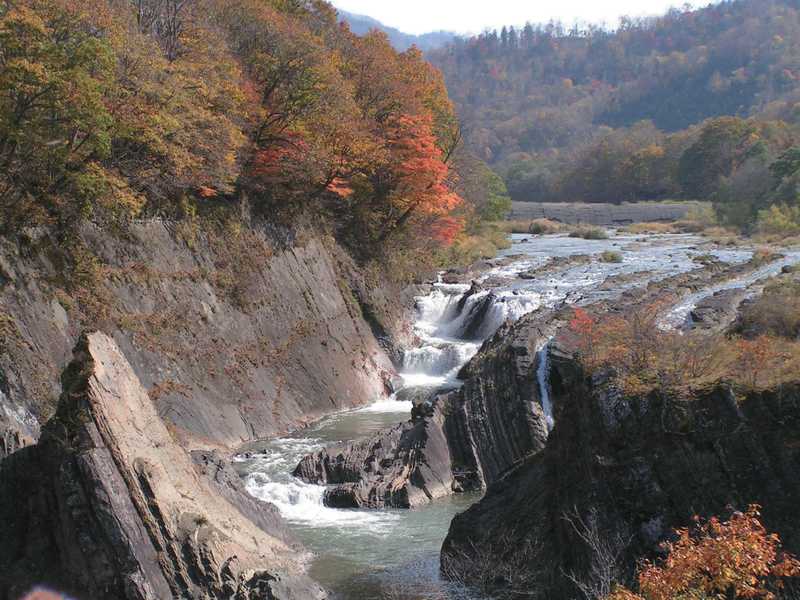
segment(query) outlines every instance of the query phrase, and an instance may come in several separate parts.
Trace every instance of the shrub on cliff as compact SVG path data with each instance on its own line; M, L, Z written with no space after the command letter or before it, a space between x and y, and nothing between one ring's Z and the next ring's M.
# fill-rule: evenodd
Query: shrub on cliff
M666 307L659 303L630 309L624 314L593 315L581 308L576 308L568 327L560 335L567 346L574 349L587 373L606 371L625 394L644 395L654 390L667 395L686 396L692 391L727 382L748 390L774 387L784 382L795 380L800 370L800 343L764 334L748 339L698 331L680 332L663 329L658 325Z
M644 561L638 576L639 594L619 586L606 600L662 600L720 598L774 600L783 589L787 579L800 577L800 560L781 552L781 542L778 535L767 533L759 518L759 507L751 505L746 513L734 513L727 522L714 517L704 524L697 519L695 527L679 529L675 533L677 540L665 543L667 558L657 564Z
M774 281L767 286L761 296L743 305L736 327L738 333L750 338L765 334L793 340L800 339L800 280L792 279Z

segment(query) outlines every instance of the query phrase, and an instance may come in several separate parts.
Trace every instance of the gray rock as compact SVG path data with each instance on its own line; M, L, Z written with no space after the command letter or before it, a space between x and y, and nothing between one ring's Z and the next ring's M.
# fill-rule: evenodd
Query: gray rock
M723 387L699 393L677 405L659 393L640 398L621 396L605 377L586 378L569 351L555 346L551 352L552 399L557 411L556 425L541 452L531 454L491 482L482 500L454 519L442 549L442 573L465 583L494 582L490 594L500 597L519 590L535 590L545 598L572 598L581 595L573 580L595 585L599 565L619 581L630 580L640 559L659 557L660 544L673 528L689 526L693 516L727 515L731 507L742 510L752 503L760 504L766 528L779 534L788 552L800 551L800 524L795 513L800 499L800 449L795 442L800 421L800 388L795 383L778 390L739 396ZM597 549L617 559L605 564ZM499 389L505 380L497 378L495 384Z
M690 313L689 320L693 328L706 329L722 329L727 327L736 319L739 307L747 295L747 289L731 289L718 292L709 297L702 300L697 305Z
M40 240L51 252L3 238L0 242L4 284L0 289L0 324L5 346L0 358L0 457L39 437L39 424L52 415L59 392L58 380L85 323L98 322L116 340L145 388L151 393L160 415L169 421L187 448L220 445L231 449L249 441L273 436L340 409L354 406L384 394L395 371L389 356L397 358L397 347L411 342L409 318L413 289L400 290L365 277L341 248L310 232L287 244L269 226L256 222L242 230L243 241L229 243L197 230L190 245L176 232L181 224L151 219L131 224L124 237L89 223L81 229L81 240L102 261L105 275L90 293L76 299L64 290L63 275L51 259L58 250L57 240ZM97 298L96 314L87 314L88 301Z
M46 583L85 599L159 600L166 598L233 599L270 598L292 600L325 598L323 590L308 578L295 546L285 543L285 531L270 508L245 501L220 456L208 453L197 468L188 453L178 445L158 415L146 391L114 341L104 334L94 333L79 340L73 361L63 375L64 390L55 417L49 421L38 444L16 452L0 464L0 589L0 597L18 597L33 583Z
M451 467L452 459L444 430L446 417L443 411L436 411L426 418L420 418L388 429L368 439L343 448L324 449L303 459L293 474L308 482L319 484L338 484L325 492L325 505L340 508L410 508L453 493L454 477Z
M547 424L539 401L540 393L536 377L537 351L561 322L552 312L544 311L523 318L516 329L506 325L483 347L477 357L462 370L461 377L466 380L461 388L442 393L427 401L415 404L410 421L385 430L365 440L341 447L327 448L305 457L294 470L294 475L310 483L333 486L324 494L327 506L343 508L410 508L449 494L476 490L495 481L522 460L543 448L547 437Z

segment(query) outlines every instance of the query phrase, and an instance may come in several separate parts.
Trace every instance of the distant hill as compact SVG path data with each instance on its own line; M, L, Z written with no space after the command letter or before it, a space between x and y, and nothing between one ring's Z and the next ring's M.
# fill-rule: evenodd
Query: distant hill
M424 52L443 47L454 40L457 36L454 32L440 31L432 32L420 35L416 35L405 33L395 28L387 26L372 17L350 13L339 9L339 19L348 23L352 32L358 35L363 35L374 28L386 33L395 49L402 52L414 44Z
M565 27L555 23L489 31L472 38L459 38L427 55L443 72L451 98L455 101L472 150L503 174L518 199L551 199L556 186L565 194L573 192L562 184L576 181L573 166L581 159L595 159L601 140L606 146L644 148L659 142L661 134L688 131L684 141L662 150L679 154L692 140L692 128L708 119L727 115L800 122L800 0L725 0L697 10L675 9L658 18L623 19L615 32L601 27ZM663 194L673 191L662 186Z

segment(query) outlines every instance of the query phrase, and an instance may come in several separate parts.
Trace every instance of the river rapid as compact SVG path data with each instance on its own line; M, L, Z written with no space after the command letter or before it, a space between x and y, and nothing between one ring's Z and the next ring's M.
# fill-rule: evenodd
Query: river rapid
M412 396L458 386L457 372L507 319L514 320L540 307L568 303L585 303L619 293L628 287L686 272L701 267L694 258L707 253L733 265L751 259L751 249L722 249L710 247L700 238L690 235L612 236L607 240L583 240L557 235L535 237L515 235L511 246L477 279L482 288L469 294L470 284L434 283L427 294L417 298L415 330L420 344L406 352L401 374L405 387L391 398L325 418L313 426L283 438L266 441L256 451L237 457L237 467L251 495L274 504L312 555L311 575L340 598L350 600L384 599L389 600L480 600L466 590L439 577L439 550L453 516L480 498L476 494L458 494L417 509L372 511L333 509L322 505L324 486L306 484L290 475L302 457L325 446L357 440L409 418ZM670 324L684 319L692 305L719 288L694 294L670 315ZM541 361L539 376L544 408L552 427L552 411L547 398L547 361ZM748 287L779 271L784 263L770 265L739 284ZM622 262L601 262L600 253L611 250L620 253ZM530 280L518 275L543 266ZM579 254L591 257L570 261ZM789 262L800 261L798 253ZM553 270L545 268L553 260Z

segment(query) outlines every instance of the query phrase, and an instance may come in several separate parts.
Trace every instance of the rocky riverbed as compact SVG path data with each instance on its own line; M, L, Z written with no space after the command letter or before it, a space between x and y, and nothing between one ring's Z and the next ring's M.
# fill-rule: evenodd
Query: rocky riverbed
M616 405L601 382L583 383L557 335L578 304L615 312L646 302L664 305L663 328L722 328L737 318L738 306L757 297L768 279L800 260L798 252L754 258L752 249L718 248L690 235L612 236L607 240L519 236L505 255L417 287L413 331L392 334L379 303L355 282L336 284L335 249L329 249L321 264L308 259L271 275L295 281L292 293L302 293L311 282L291 278L298 269L319 268L338 293L305 305L312 314L328 306L325 330L304 336L305 345L315 340L357 379L367 372L370 383L357 395L343 372L317 373L312 391L329 380L346 390L347 402L314 400L303 416L304 383L283 378L309 369L315 355L303 356L299 340L285 350L291 367L281 376L281 361L253 365L248 390L267 373L295 394L292 406L271 415L270 427L302 424L319 412L329 414L285 436L261 439L251 427L232 457L230 437L218 429L225 415L202 418L211 398L195 406L188 395L180 402L196 409L190 422L171 413L145 367L156 356L136 351L143 338L90 333L79 336L51 415L29 431L39 440L3 436L6 458L0 461L0 535L13 543L0 545L0 598L15 598L31 585L44 583L84 598L242 598L385 600L482 600L495 594L487 588L564 596L570 588L564 572L584 573L593 567L558 519L568 498L585 524L601 513L608 535L639 535L626 557L653 546L698 497L710 508L758 489L777 507L769 522L795 544L787 507L796 505L796 393L765 395L738 413L724 390L711 390L693 419L703 431L680 442L657 433L656 404ZM373 350L387 366L346 362L338 334L353 327L356 341ZM724 495L711 497L678 485L701 462ZM4 415L19 425L27 419L9 411L26 386L7 387L0 403ZM221 318L260 319L265 315L220 306ZM646 502L622 507L607 499L625 490ZM777 423L776 446L756 433L770 419ZM17 369L28 369L39 348L28 345L28 361L12 362ZM296 261L299 249L275 258L280 268ZM6 288L5 302L19 301L20 282ZM407 340L394 373L387 354L398 354L402 337ZM660 490L684 503L666 510ZM47 322L18 330L31 335L53 325ZM621 262L603 262L601 254L618 251ZM673 470L661 457L686 458ZM532 561L543 546L550 562ZM728 471L743 479L722 485ZM197 422L194 434L178 427ZM647 448L651 439L658 440L658 453ZM160 297L161 288L138 298ZM220 434L215 438L201 438L199 431ZM175 372L189 357L178 355ZM737 435L729 444L718 437Z
M504 257L465 271L467 281L455 272L433 284L428 293L417 298L416 346L405 351L402 388L392 400L378 403L369 412L343 413L293 437L273 441L239 460L250 493L276 504L316 555L316 577L346 598L428 598L468 591L454 591L431 562L447 528L445 520L476 500L482 490L491 489L516 467L545 449L554 420L549 378L549 340L567 317L569 305L608 302L644 294L667 296L675 307L688 307L699 315L705 302L723 289L740 289L730 300L736 302L764 278L781 270L782 261L759 266L751 263L752 249L718 249L693 236L614 236L607 240L589 241L559 236L518 236ZM622 253L622 263L603 263L598 256L609 249ZM410 571L416 583L398 583ZM420 523L427 529L420 538Z

